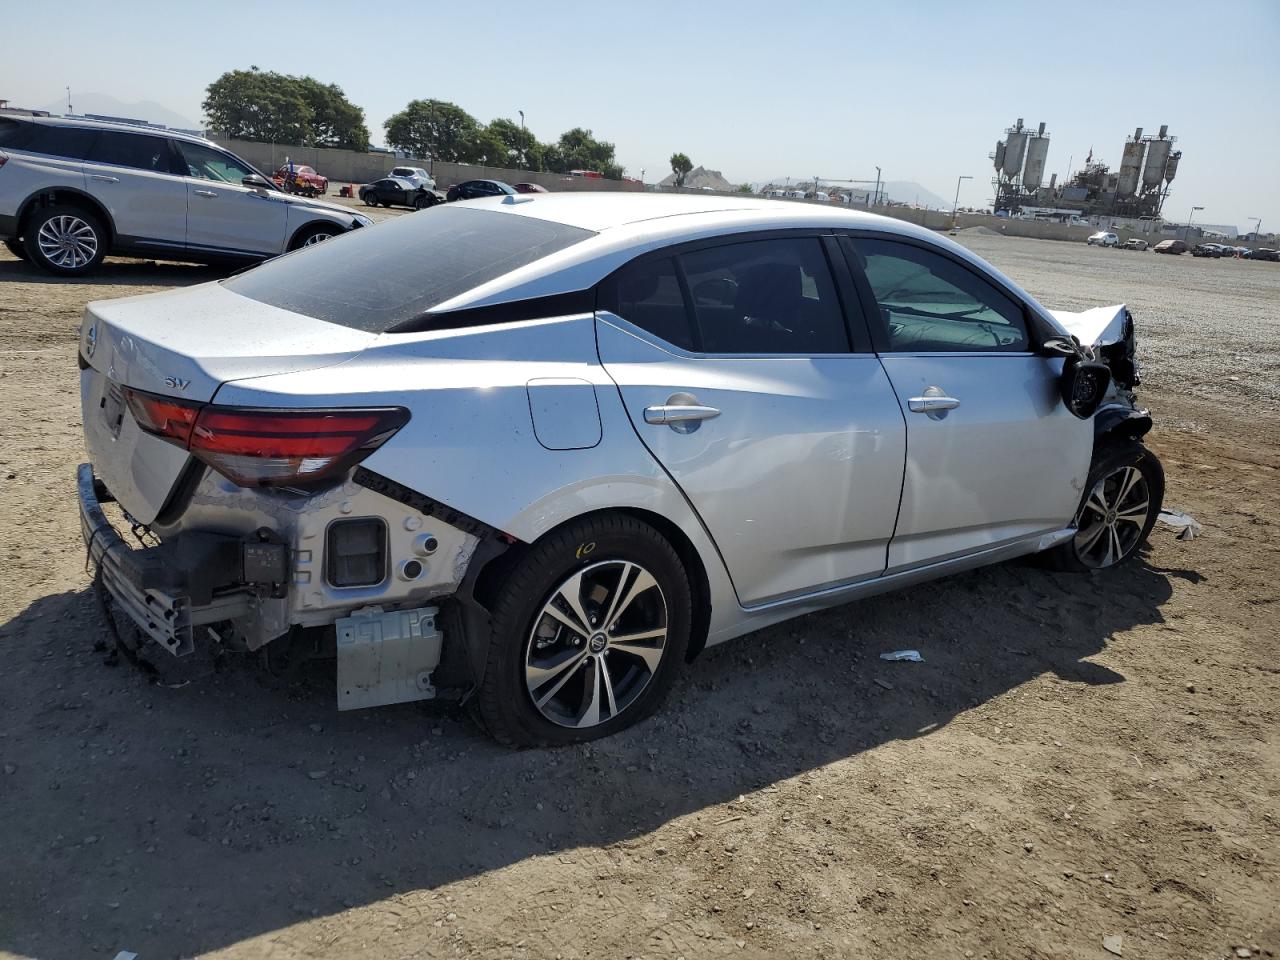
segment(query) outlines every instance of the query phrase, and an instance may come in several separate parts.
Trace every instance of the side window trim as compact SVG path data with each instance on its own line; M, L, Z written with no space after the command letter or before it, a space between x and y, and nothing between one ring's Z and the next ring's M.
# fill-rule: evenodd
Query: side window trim
M858 261L854 240L865 239L905 244L939 256L991 287L1017 305L1021 313L1029 341L1028 349L1021 351L957 351L947 355L960 356L968 354L998 356L1025 356L1034 354L1036 342L1045 335L1042 326L1023 298L996 280L976 271L973 266L946 250L910 236L875 230L848 230L839 232L839 240L846 264L863 305L875 353L901 355L919 352L938 355L929 351L894 351L889 341L889 335L881 319L880 307L869 282Z
M692 338L701 347L701 335L681 259L683 255L717 247L764 240L813 238L819 241L836 289L837 298L851 346L837 354L784 353L757 354L691 351L644 331L678 354L695 358L738 359L875 354L877 350L872 340L865 305L847 285L853 272L833 247L837 236L829 229L799 228L745 231L671 244L645 253L631 259L597 283L598 309L607 310L624 319L611 308L616 304L616 279L619 273L632 266L650 260L672 259L679 278ZM853 313L860 310L864 315L859 317Z

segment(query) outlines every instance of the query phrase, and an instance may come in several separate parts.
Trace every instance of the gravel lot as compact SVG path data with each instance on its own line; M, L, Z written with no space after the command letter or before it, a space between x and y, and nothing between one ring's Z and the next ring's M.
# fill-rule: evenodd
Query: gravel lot
M319 664L289 690L267 688L252 665L198 660L156 682L92 649L105 633L83 566L72 480L81 450L75 368L76 329L84 302L212 279L208 269L117 260L89 282L55 282L0 252L1 548L7 567L0 598L0 701L6 706L0 730L0 955L80 960L136 950L142 958L625 957L882 957L1101 958L1119 936L1124 957L1211 958L1280 953L1280 587L1280 483L1280 265L1106 251L1072 244L962 234L960 238L1051 306L1070 308L1124 301L1134 308L1170 502L1203 522L1204 536L1184 543L1160 527L1144 560L1108 577L1068 576L1012 564L803 618L709 652L692 667L659 718L593 747L527 753L496 748L465 719L424 704L336 714L331 669ZM925 663L881 663L878 653L916 646Z

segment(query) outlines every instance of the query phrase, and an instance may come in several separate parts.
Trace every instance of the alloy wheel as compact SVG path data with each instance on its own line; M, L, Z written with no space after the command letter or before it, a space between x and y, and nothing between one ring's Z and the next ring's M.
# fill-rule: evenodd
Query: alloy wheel
M560 726L583 729L609 722L637 702L659 668L666 649L668 628L666 599L655 577L640 565L626 560L608 560L575 571L552 592L534 620L526 648L525 681L530 700L542 716Z
M1141 540L1151 509L1151 495L1146 478L1136 466L1127 465L1118 468L1097 481L1081 508L1076 520L1078 530L1074 539L1076 555L1083 564L1093 569L1104 569L1118 564L1134 551Z
M333 237L334 234L322 231L314 233L307 237L302 243L303 247L317 244Z
M89 223L77 216L69 214L61 214L50 218L40 227L37 237L37 244L41 254L54 266L66 269L78 269L92 262L99 250L99 239L97 233Z

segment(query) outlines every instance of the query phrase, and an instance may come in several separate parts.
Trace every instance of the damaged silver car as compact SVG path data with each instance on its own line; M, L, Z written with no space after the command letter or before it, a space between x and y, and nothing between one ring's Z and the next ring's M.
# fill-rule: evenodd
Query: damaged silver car
M285 256L226 280L163 294L89 304L79 344L87 462L78 469L83 533L103 586L147 642L178 658L205 644L285 658L334 656L338 707L351 708L441 696L468 697L498 740L520 744L561 744L610 734L652 713L684 665L706 647L816 609L1032 553L1063 569L1106 570L1134 556L1160 513L1164 474L1142 440L1152 421L1138 405L1133 317L1122 305L1073 314L1048 312L1004 275L955 243L906 223L853 212L735 198L594 194L510 196L441 206Z

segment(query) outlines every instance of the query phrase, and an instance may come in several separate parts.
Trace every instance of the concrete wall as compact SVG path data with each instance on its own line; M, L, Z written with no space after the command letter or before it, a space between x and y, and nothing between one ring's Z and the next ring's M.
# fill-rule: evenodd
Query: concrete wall
M550 190L640 190L640 185L620 181L569 177L558 174L442 162L431 163L427 160L398 158L391 154L257 142L223 138L215 135L210 138L269 174L290 160L297 165L309 165L331 181L333 191L345 184L361 185L383 177L396 165L420 166L431 170L439 188L443 190L454 184L473 179L494 179L509 183L527 182L540 184Z

